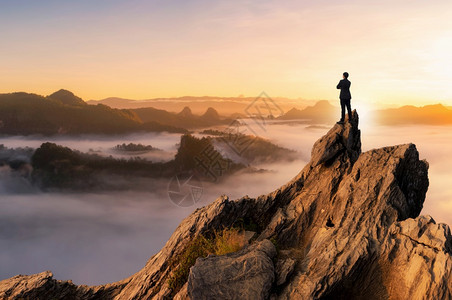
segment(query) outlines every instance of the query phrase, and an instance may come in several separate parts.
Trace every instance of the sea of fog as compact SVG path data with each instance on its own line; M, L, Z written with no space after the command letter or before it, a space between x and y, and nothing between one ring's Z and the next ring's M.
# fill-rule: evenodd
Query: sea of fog
M152 192L136 192L132 191L92 193L52 193L13 191L1 187L6 178L0 178L0 280L19 274L30 274L51 270L57 279L71 279L77 284L101 284L120 280L138 271L153 254L160 250L182 219L188 215L197 207L208 204L224 193L234 199L246 195L253 197L273 191L296 175L309 160L312 144L327 131L328 127L312 127L301 124L266 123L250 129L255 133L285 147L299 151L299 158L296 162L261 165L272 172L253 174L243 174L232 176L217 185L204 183L202 199L193 206L185 208L174 205L169 199L167 191L168 180L153 181L153 185L162 187ZM429 173L430 185L422 214L431 214L437 221L452 224L452 158L448 156L452 151L452 127L418 126L401 126L397 127L368 126L362 128L363 151L385 146L412 142L416 144L422 158L427 159L430 165ZM110 149L118 144L134 142L161 148L166 153L160 160L170 159L175 152L180 138L179 134L143 134L118 137L81 136L76 138L13 137L0 139L0 143L8 147L38 147L43 141L50 141L83 151L95 151L103 155L119 155Z

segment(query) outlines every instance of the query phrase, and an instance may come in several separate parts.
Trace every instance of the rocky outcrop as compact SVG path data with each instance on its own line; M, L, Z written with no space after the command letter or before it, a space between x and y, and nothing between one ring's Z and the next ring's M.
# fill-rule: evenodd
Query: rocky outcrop
M321 138L314 144L311 155L311 166L316 166L323 163L333 162L335 158L342 154L352 163L356 161L361 152L361 146L360 131L358 128L358 118L356 113L354 118L352 118L348 126L341 126L338 124L331 129L326 135Z
M214 294L216 299L241 297L245 290L251 290L262 298L281 299L452 299L452 252L450 228L444 224L436 224L430 216L419 216L428 186L428 164L420 159L414 144L407 144L375 149L361 154L360 132L358 128L358 116L355 111L351 121L343 125L336 125L314 145L311 160L305 168L287 184L269 194L253 198L245 197L235 200L222 196L209 205L196 210L181 223L161 251L152 257L141 271L123 281L100 287L72 287L68 293L77 299L165 299L173 295L178 299L207 299ZM176 267L175 263L189 242L201 234L207 236L214 230L239 224L251 225L257 229L256 241L250 246L236 253L199 259L191 271L186 285L179 291L171 291L167 280ZM57 298L66 291L64 283L55 284L55 280L48 276L43 280L53 283L53 289L41 288L37 285L19 284L32 278L21 276L0 282L0 296L9 299L20 299L19 295L30 293L37 296L44 292ZM272 240L279 250L277 257L273 259L268 240ZM258 277L252 275L254 270L264 270ZM236 294L231 294L230 286L236 288ZM263 246L268 245L268 251L258 250ZM254 255L257 261L250 260Z
M398 299L451 299L452 285L452 262L451 258L452 250L452 240L449 227L444 224L436 224L434 220L429 216L421 216L414 219L408 219L401 222L397 222L392 225L390 229L390 233L384 243L380 259L381 263L381 267L384 272L384 283L387 289L387 294Z

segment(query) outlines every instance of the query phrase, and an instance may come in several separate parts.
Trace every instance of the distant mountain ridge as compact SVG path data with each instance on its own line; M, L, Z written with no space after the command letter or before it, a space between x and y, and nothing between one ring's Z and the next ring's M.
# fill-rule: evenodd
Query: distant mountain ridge
M253 98L247 97L240 98L226 97L180 97L180 104L162 98L160 102L173 108L180 107L178 111L174 112L152 107L129 109L117 109L97 102L87 101L97 105L89 105L79 97L67 90L62 89L46 97L22 92L5 94L0 94L0 134L15 134L19 135L40 134L79 134L83 133L114 134L143 131L166 131L183 133L190 129L230 124L235 118L246 118L246 109ZM410 106L372 111L368 113L377 124L386 125L420 124L429 125L452 125L452 109L441 104L418 107ZM333 105L328 100L322 100L303 108L292 107L276 119L280 121L289 121L294 120L308 124L333 124L340 118L340 107ZM225 117L216 107L229 112L230 117ZM221 102L225 99L237 99L241 102ZM193 105L197 107L197 113L193 112ZM121 99L121 101L138 101ZM208 98L208 103L202 100ZM195 100L195 102L185 102ZM206 106L210 104L215 106Z
M329 101L325 100L321 100L316 103L312 106L309 106L301 110L296 108L293 108L283 115L276 119L283 120L304 120L308 123L333 123L337 119L339 119L340 113L340 108L331 105Z
M113 97L100 100L90 100L86 102L89 104L104 104L113 108L130 109L144 108L151 107L159 109L163 109L172 112L178 112L186 106L189 106L193 112L199 114L204 112L206 107L211 107L218 111L222 115L230 115L234 113L240 113L245 112L246 109L257 97L233 97L203 96L199 97L193 96L183 96L185 97L163 98L158 98L142 100L136 100ZM293 107L303 108L316 102L312 100L292 99L281 97L275 97L270 99L284 111L286 111Z
M380 124L387 125L414 124L435 125L448 125L452 124L452 110L442 104L435 104L433 105L429 105L418 107L409 105L398 108L394 108L376 111L375 114L376 121Z
M195 115L189 107L185 106L179 113L174 113L163 110L150 107L145 108L131 109L143 122L154 121L164 125L168 125L190 129L220 125L230 124L233 120L229 118L220 117L219 113L215 109L210 107L201 115Z
M376 123L382 125L402 125L406 124L441 125L452 125L452 109L442 104L435 104L433 105L427 105L419 107L410 105L403 106L398 108L391 108L371 111L370 114ZM340 107L333 106L327 101L318 101L315 105L307 107L303 109L292 108L282 116L277 119L282 120L299 120L306 123L325 124L332 124L340 119Z
M114 109L102 104L94 105L88 105L80 98L68 91L64 90L60 90L46 97L22 92L6 94L0 94L0 134L9 135L20 135L41 134L45 135L62 134L119 134L142 131L153 131L186 132L185 129L167 125L163 125L153 121L143 122L132 110L126 110Z
M185 133L189 129L229 124L233 119L221 117L217 110L209 106L201 115L193 114L191 107L185 106L178 114L150 107L137 109L116 109L103 104L92 105L88 104L68 90L62 89L46 97L34 94L20 93L0 94L0 134L13 135L19 135L42 134L46 135L59 134L118 134L143 131L163 131Z
M191 107L185 106L178 114L150 107L135 109L116 109L103 104L92 105L88 104L68 90L62 89L46 97L34 94L20 93L0 94L0 134L16 135L42 134L46 135L59 134L117 134L142 131L164 131L184 133L189 129L229 124L233 119L221 117L217 110L211 107L204 108L202 115L193 114Z
M221 114L226 112L233 118L244 112L250 101L255 99L251 97L214 97L206 96L202 97L186 96L177 98L158 98L146 100L134 100L118 98L109 98L97 101L92 100L87 102L91 104L101 103L115 107L153 106L154 108L163 107L167 110L175 110L180 111L182 105L189 106L193 111L194 107L200 114L208 106L214 108ZM433 125L447 125L452 124L452 106L446 106L442 104L436 104L434 105L427 105L419 107L410 105L394 108L382 109L371 111L373 117L377 124L386 125L418 124ZM285 98L276 98L279 106L281 101L288 100L285 104L285 113L277 119L282 120L302 120L307 123L326 124L332 124L340 118L340 113L339 100L336 101L337 105L331 105L331 102L327 100L314 101L296 100ZM219 101L233 101L225 105L223 104ZM228 106L227 110L223 110L224 106ZM352 101L352 109L355 104ZM194 102L188 104L189 100Z

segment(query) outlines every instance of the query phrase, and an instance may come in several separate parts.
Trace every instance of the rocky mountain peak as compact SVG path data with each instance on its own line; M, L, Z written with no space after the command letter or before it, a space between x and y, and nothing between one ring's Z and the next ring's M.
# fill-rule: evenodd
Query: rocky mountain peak
M50 297L63 300L62 295L85 299L230 299L446 299L452 296L452 239L449 225L436 223L431 216L419 216L428 187L428 164L420 159L415 144L406 144L375 149L361 153L361 145L358 114L354 111L351 121L342 125L336 124L313 145L311 161L288 183L272 192L255 198L245 197L233 200L223 195L207 206L197 209L180 224L161 251L153 256L141 271L119 282L97 287L78 286L53 279L50 273L16 277L0 282L0 297L7 294L12 299ZM207 236L214 231L235 226L239 222L252 224L255 232L250 244L239 251L220 256L212 255L197 260L190 270L184 285L176 290L169 285L169 279L176 270L180 258L191 242L200 236Z
M310 164L315 166L324 163L332 162L341 155L345 155L350 163L350 167L357 160L361 152L361 141L360 130L358 129L359 117L356 111L353 111L351 120L349 121L347 115L345 124L336 124L330 129L328 133L317 141L312 148Z

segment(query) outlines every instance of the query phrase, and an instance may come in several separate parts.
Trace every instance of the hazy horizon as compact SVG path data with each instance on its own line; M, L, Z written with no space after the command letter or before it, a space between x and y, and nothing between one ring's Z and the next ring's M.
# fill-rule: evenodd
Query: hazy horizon
M448 16L452 3L444 0L406 2L401 0L375 3L371 1L280 1L270 0L256 3L248 1L181 1L171 2L135 0L131 1L62 1L45 0L40 2L26 1L28 5L19 5L15 2L4 2L0 14L0 27L7 29L1 34L4 41L0 60L2 67L0 92L26 90L40 94L50 93L55 88L64 87L87 99L101 99L113 96L125 98L170 97L186 95L240 95L257 96L263 91L270 95L283 95L288 98L335 99L337 94L335 87L344 71L349 71L353 97L365 103L423 103L432 99L452 106L452 90L448 87L452 77L450 60L452 19Z
M248 104L263 95L273 100L277 105L281 105L285 108L303 108L314 105L320 101L327 101L334 106L340 107L340 101L337 96L337 99L314 98L310 99L301 97L294 98L283 96L277 96L269 95L262 90L258 95L248 95L240 94L235 96L213 95L183 95L168 97L153 97L135 98L114 96L114 95L96 99L86 98L81 98L84 102L89 103L113 100L120 100L129 101L130 104L149 103L149 105L127 107L126 104L122 107L113 105L111 107L116 108L131 109L141 107L153 107L165 110L158 105L173 104L179 107L180 106L200 105L204 102L235 102ZM398 103L392 103L364 102L354 96L352 99L352 106L359 109L362 108L367 111L372 110L381 110L395 108L400 108L406 106L422 107L440 104L450 109L452 108L452 102L433 99L423 101L425 102L412 103L408 102ZM61 88L59 89L51 89L46 92L41 94L30 91L23 90L11 91L3 91L0 94L23 93L35 94L46 97L57 91L68 89ZM166 109L172 112L179 112L176 110ZM239 114L243 109L235 111ZM209 107L205 105L204 111ZM74 96L79 96L76 92Z

